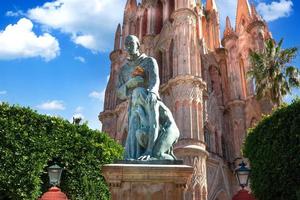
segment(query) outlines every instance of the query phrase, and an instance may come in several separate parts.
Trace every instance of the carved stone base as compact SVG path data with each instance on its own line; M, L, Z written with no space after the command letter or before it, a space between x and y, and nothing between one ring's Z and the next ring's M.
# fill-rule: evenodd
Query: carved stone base
M193 172L193 168L189 166L185 165L154 165L132 164L109 164L103 166L102 171L105 178L109 186L112 200L183 200L186 188L191 178Z

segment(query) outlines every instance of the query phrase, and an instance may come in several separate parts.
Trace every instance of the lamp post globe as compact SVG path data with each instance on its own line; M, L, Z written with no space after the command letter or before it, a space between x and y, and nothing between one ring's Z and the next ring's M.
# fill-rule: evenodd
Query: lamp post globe
M64 168L62 168L56 164L53 165L49 167L48 168L49 181L51 186L58 186L60 183L61 176L63 169Z
M247 164L242 161L243 162L239 164L239 167L236 168L235 171L236 176L240 186L243 188L247 186L248 185L249 177L251 171L247 166L246 168Z

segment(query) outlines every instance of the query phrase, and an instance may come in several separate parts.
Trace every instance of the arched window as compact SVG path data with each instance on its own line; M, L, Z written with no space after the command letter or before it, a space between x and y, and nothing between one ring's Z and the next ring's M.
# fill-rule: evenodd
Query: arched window
M240 78L241 80L242 92L245 99L247 96L247 88L246 79L245 72L244 63L242 59L240 59L240 64L239 62L240 68Z
M245 20L243 18L241 23L243 27L244 25L245 27Z
M224 159L228 159L227 152L226 144L224 136L222 135L221 139L222 151L223 157Z
M134 21L130 21L130 25L129 34L134 34L135 36L136 27Z
M138 18L136 24L136 34L139 38L140 36L140 18Z
M156 19L155 22L156 22L155 25L155 34L159 34L161 31L163 24L163 5L161 1L162 0L159 0L157 3L155 18Z
M215 153L219 154L220 152L219 139L217 131L215 133Z
M244 32L246 24L246 22L244 18L244 16L243 16L241 21L240 22L239 26L238 24L239 30L240 32Z
M144 14L142 20L142 37L143 37L147 34L147 30L148 22L147 24L148 18L148 11L149 10L145 9Z
M214 91L217 97L218 104L221 105L223 104L222 91L221 79L220 75L219 70L216 66L210 66L209 68L209 72L211 83L211 91Z
M207 151L211 151L211 134L208 128L205 126L204 129L204 137L207 149Z
M206 44L208 42L207 39L207 25L205 16L203 16L202 19L202 27L203 39L204 37Z
M171 79L173 76L173 71L174 65L173 61L174 47L174 40L172 40L170 44L169 51L169 77L167 78Z
M159 69L159 77L161 82L163 82L163 53L160 51L158 51L156 57L157 62Z
M175 0L170 0L169 3L169 18L171 18L171 16L175 9Z

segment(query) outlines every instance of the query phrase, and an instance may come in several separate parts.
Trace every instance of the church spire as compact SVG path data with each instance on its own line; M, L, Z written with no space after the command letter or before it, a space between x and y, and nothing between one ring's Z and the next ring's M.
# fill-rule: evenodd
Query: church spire
M255 20L262 20L261 16L257 13L256 9L254 4L251 4L251 10L252 18Z
M229 35L233 32L233 28L232 28L230 20L228 16L226 18L226 26L224 32L224 37L228 36Z
M248 0L238 0L237 8L236 21L236 27L237 27L242 23L240 22L244 23L249 21L251 17L251 12Z
M114 51L115 50L116 50L120 49L121 35L121 26L119 23L115 34Z
M253 15L257 15L257 12L254 4L251 4L251 14Z
M216 10L217 12L217 7L215 1L216 0L207 0L206 5L206 10L210 11L211 10Z
M136 10L137 8L137 1L135 0L127 0L126 6L125 7L125 11Z

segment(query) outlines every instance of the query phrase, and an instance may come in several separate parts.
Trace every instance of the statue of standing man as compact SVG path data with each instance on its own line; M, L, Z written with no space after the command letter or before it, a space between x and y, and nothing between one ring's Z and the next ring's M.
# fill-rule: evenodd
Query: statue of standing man
M124 100L129 99L128 118L128 133L125 148L125 159L130 160L175 160L176 158L173 153L173 144L177 142L179 135L179 131L177 126L170 111L160 99L158 90L160 85L158 65L155 59L140 53L140 43L137 37L133 35L128 35L125 40L125 49L129 55L128 61L121 69L119 75L117 87L117 94L119 98Z

